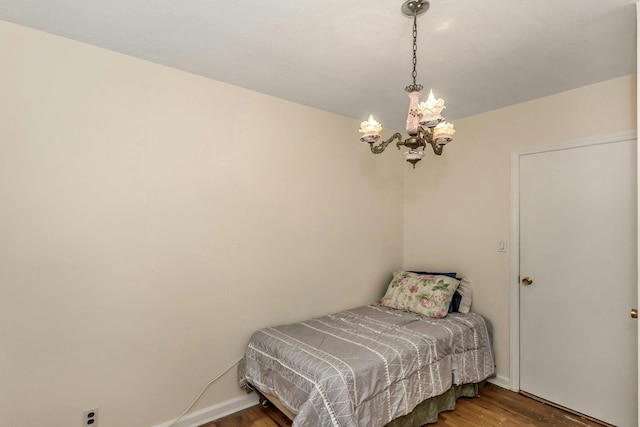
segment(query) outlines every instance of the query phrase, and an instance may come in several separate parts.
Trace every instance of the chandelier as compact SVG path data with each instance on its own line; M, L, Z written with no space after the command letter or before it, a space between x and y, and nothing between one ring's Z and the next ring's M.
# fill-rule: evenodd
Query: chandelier
M377 154L382 153L388 145L397 140L396 145L400 151L401 145L409 148L404 154L406 161L412 164L414 169L416 163L420 161L425 154L418 148L425 148L429 144L437 156L442 154L444 145L452 141L455 132L453 124L446 123L440 112L445 108L443 99L435 97L431 89L426 102L420 102L420 92L424 86L416 84L417 44L417 16L427 11L429 7L429 0L408 0L402 6L402 13L413 18L413 70L412 75L413 83L404 88L410 99L406 125L406 130L410 137L404 139L400 133L393 134L390 138L375 145L380 138L382 127L370 114L368 121L362 122L359 132L363 134L360 141L369 143L372 153Z

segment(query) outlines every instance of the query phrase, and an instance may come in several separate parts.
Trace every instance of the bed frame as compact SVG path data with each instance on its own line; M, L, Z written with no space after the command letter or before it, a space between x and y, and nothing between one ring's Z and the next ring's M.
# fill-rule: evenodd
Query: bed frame
M279 399L275 396L271 394L260 391L257 388L255 389L259 396L259 401L262 406L266 408L271 404L281 411L285 415L292 421L295 417L295 415L289 411Z

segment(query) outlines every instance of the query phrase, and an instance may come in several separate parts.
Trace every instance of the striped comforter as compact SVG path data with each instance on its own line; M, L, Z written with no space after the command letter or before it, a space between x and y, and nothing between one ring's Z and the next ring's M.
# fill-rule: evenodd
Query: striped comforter
M303 322L258 330L253 334L238 370L240 386L245 387L250 384L262 391L277 396L292 413L296 414L293 427L333 426L352 427L368 427L383 426L393 419L408 413L420 402L443 393L453 385L483 381L494 373L494 361L485 320L478 314L451 313L443 319L435 319L416 314L373 305L369 305Z

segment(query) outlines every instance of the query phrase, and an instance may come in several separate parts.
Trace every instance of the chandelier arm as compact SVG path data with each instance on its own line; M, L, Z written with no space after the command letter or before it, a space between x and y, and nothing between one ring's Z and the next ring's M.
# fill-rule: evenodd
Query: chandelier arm
M443 152L443 147L445 146L436 143L433 138L433 131L431 127L429 130L425 130L422 126L418 126L418 138L421 144L426 148L426 143L431 145L435 155L441 155Z
M436 144L435 142L430 142L431 145L433 149L435 155L441 155L443 152L443 145Z
M399 133L395 133L388 139L375 146L374 143L370 143L371 151L371 152L375 154L379 154L383 152L389 144L391 144L396 138L398 141L398 143L402 142L402 135Z

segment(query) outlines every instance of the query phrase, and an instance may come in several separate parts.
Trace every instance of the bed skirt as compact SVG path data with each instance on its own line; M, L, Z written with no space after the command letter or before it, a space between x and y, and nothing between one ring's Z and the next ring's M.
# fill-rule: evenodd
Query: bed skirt
M485 381L477 383L465 384L457 386L453 386L443 394L434 397L426 400L417 405L412 412L408 414L395 419L383 427L420 427L426 424L436 423L438 420L439 413L455 409L457 399L461 397L477 397L479 394L479 389L484 385ZM268 395L266 397L258 390L254 388L259 397L260 403L265 407L268 402L282 410L285 409L274 396ZM285 414L288 418L293 419L293 415L286 410Z
M437 422L439 413L455 409L457 399L460 397L477 397L479 390L485 381L479 383L465 384L458 386L452 386L449 390L442 394L426 400L416 406L413 411L408 414L395 419L383 427L419 427L428 424Z

